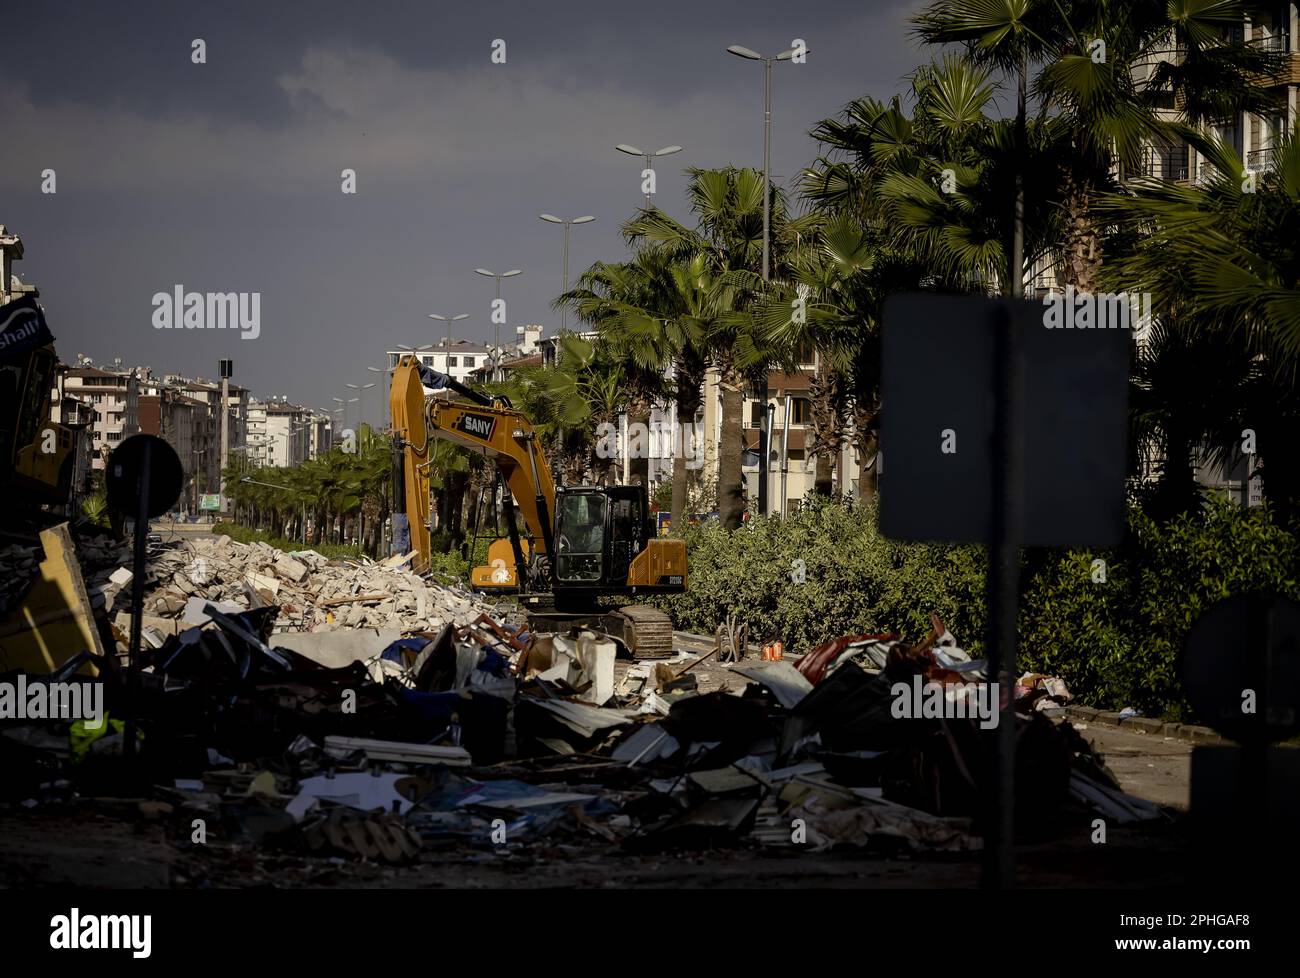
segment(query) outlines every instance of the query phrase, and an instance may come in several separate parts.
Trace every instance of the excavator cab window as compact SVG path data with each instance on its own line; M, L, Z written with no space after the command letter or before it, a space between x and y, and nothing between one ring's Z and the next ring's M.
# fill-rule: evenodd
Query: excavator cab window
M589 582L601 582L603 573L607 512L607 500L601 493L563 493L558 497L555 544L557 553L555 575L558 580L566 583Z

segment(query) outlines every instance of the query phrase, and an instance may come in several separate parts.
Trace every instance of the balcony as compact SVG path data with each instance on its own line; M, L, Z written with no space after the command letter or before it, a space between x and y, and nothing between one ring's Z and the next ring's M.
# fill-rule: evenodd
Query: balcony
M1246 44L1250 47L1270 53L1286 53L1290 51L1290 38L1288 33L1282 32L1254 37Z
M1145 178L1166 181L1187 181L1190 177L1188 148L1184 146L1173 148L1146 147L1137 165L1125 168L1124 179Z
M1252 150L1246 154L1245 166L1246 172L1260 173L1268 170L1273 164L1276 154L1276 147Z

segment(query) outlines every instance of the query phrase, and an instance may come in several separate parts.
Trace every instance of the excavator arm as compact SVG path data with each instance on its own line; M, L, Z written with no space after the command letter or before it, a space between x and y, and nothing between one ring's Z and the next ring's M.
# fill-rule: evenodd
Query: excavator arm
M554 479L531 422L520 412L438 375L438 381L470 402L426 394L418 363L412 354L402 358L393 376L390 398L401 476L397 481L406 496L396 509L406 512L410 526L412 549L418 551L418 566L427 567L430 559L429 518L429 465L433 440L442 439L487 457L496 464L517 505L532 538L531 551L541 558L554 553L553 529L556 493Z

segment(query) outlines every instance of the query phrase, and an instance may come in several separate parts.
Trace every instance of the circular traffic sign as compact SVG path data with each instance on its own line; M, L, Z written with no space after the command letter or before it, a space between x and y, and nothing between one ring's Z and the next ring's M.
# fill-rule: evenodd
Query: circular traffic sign
M137 517L142 491L142 477L147 467L149 475L147 509L149 517L157 517L169 511L179 499L183 483L183 469L177 453L166 441L154 435L138 434L123 441L111 454L108 460L105 479L108 502L111 508L128 517Z

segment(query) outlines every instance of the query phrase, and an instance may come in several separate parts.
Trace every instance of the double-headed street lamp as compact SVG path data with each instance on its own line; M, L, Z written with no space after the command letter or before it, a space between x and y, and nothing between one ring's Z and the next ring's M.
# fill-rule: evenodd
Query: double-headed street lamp
M345 430L347 429L347 405L351 403L355 403L359 402L359 398L354 398L344 399L335 397L331 400L341 405L337 410L342 412L343 416L342 422Z
M469 318L469 314L462 313L449 317L437 314L429 314L429 318L439 321L447 323L447 338L446 351L444 365L446 376L451 377L451 366L450 362L452 343L453 343L452 324Z
M560 224L564 227L563 292L567 293L569 289L569 237L571 226L579 224L584 224L595 220L594 216L588 215L566 220L550 214L544 213L538 216L549 223ZM567 304L561 306L562 319L561 330L563 332L567 327Z
M771 57L765 56L741 45L732 45L727 48L728 53L750 60L762 62L764 66L764 130L763 153L763 236L762 275L766 282L769 278L770 171L771 78L771 67L774 62L791 60L797 52L793 48Z
M681 151L683 147L675 145L664 147L652 153L643 151L628 144L616 144L615 149L626 154L644 158L645 166L643 172L643 181L645 176L645 171L652 171L651 163L652 159L677 153ZM648 189L645 195L645 209L649 209L651 205L651 194Z
M497 317L497 311L501 297L501 282L503 278L516 276L521 273L521 269L513 269L499 274L485 268L476 268L474 273L496 279L496 303L493 308L493 317L496 328L495 335L496 352L494 356L493 367L493 372L495 372L496 363L495 358L499 358L501 349L500 330L500 323L495 321Z
M762 244L762 277L765 282L770 279L770 134L771 112L771 69L774 62L791 60L796 52L793 48L771 57L767 57L741 45L732 45L727 48L728 53L747 59L761 62L764 67L764 125L763 148L763 221ZM760 431L760 442L758 480L758 507L760 515L766 515L768 511L768 421ZM766 410L768 388L765 376L759 392L764 409L764 418L769 416Z
M376 387L375 383L371 382L363 385L359 385L348 383L345 385L350 389L358 391L358 399L360 400L359 415L359 424L366 424L365 415L364 391Z

